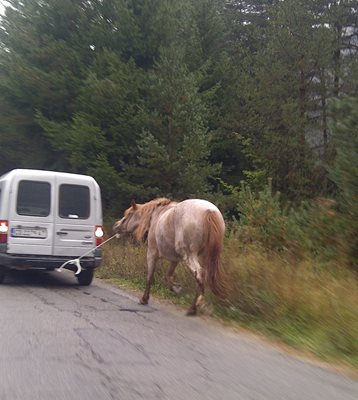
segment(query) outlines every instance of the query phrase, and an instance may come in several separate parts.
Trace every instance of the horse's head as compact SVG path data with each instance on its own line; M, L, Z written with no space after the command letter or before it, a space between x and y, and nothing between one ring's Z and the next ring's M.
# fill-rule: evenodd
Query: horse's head
M118 221L116 221L113 227L113 231L116 233L133 234L138 227L140 222L141 213L140 212L141 205L136 204L133 199L131 205L124 213L123 218Z
M131 207L126 210L122 219L118 221L114 224L113 229L115 233L121 233L134 234L137 240L141 241L146 239L150 228L153 214L160 207L166 206L170 204L171 200L164 198L160 198L148 202L143 204L136 204L134 199L131 204Z

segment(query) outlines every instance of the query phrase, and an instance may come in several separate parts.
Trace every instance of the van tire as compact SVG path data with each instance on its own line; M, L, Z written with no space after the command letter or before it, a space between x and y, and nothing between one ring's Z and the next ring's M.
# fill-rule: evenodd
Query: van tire
M0 267L0 284L3 283L5 276L5 268L1 266Z
M94 270L82 270L77 276L78 282L80 286L89 286L92 282L94 275Z

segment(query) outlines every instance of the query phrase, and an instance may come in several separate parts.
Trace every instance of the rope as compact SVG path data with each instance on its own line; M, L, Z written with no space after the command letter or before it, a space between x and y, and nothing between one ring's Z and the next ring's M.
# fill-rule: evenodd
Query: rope
M81 258L89 254L98 248L102 246L106 243L113 239L114 237L119 238L120 235L117 233L112 236L97 246L87 251L79 257L74 259L69 260L63 263L60 267L56 268L56 271L61 272L62 272L62 269L68 264L75 264L77 268L77 270L75 273L75 275L77 275L82 271L82 267L80 263Z

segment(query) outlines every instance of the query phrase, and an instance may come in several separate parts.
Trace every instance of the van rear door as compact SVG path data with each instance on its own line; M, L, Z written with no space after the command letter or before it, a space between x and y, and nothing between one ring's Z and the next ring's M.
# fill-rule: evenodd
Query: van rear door
M15 176L10 188L9 215L9 231L7 252L13 254L51 255L53 248L53 226L54 190L54 177L44 175L38 176Z
M54 236L54 243L53 256L79 256L95 246L95 232L96 210L93 204L95 200L94 193L94 185L92 180L68 175L69 176L56 176L56 183L57 191L56 202Z

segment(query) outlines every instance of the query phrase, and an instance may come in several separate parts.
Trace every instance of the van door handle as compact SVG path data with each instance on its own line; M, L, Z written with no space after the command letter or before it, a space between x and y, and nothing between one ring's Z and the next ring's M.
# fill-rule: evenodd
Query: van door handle
M58 235L66 235L69 233L67 232L59 231L55 233Z

